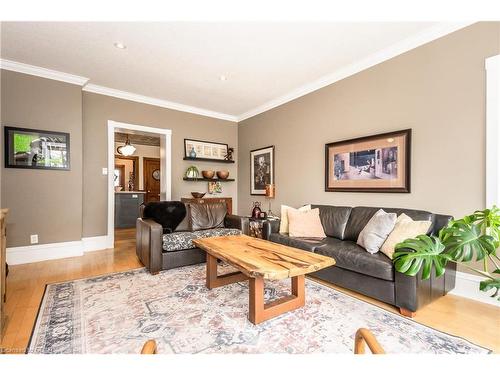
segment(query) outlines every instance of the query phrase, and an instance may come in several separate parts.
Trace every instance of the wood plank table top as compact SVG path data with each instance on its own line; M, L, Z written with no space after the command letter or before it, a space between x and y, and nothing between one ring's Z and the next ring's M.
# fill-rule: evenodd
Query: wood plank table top
M335 260L333 258L260 239L244 235L232 236L214 237L199 239L193 241L196 246L204 250L211 255L230 264L249 277L255 278L259 277L270 280L278 280L311 273L335 264Z

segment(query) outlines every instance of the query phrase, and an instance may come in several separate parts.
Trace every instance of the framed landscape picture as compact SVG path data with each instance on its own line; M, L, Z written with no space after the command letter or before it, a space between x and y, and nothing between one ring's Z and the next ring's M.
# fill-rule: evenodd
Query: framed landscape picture
M224 160L228 152L228 144L221 143L188 139L184 139L185 158L190 158L192 159L196 158L207 159L220 160Z
M70 170L70 137L69 133L22 128L10 127L4 127L5 153L5 168L12 168L66 170Z
M274 184L274 146L269 146L264 148L253 150L250 152L251 188L251 195L265 195L267 184Z
M391 192L410 193L410 169L411 129L398 131L359 138L330 143L325 145L325 191L356 192Z

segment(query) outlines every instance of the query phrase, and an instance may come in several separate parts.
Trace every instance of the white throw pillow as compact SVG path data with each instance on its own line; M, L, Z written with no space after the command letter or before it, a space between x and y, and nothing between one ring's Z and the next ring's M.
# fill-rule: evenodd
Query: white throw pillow
M395 226L397 215L394 213L387 213L380 208L373 216L360 233L358 237L357 244L366 249L369 253L374 254L379 251L381 247Z
M325 238L326 236L320 219L319 212L319 208L314 209L302 212L298 210L288 210L289 229L289 233L290 237L298 237L321 238Z
M285 205L281 205L281 219L280 224L279 233L285 234L289 233L289 231L288 210L293 210L303 212L310 211L311 209L311 205L306 205L301 207L297 209Z
M409 238L414 238L419 235L427 233L432 223L431 221L413 221L410 217L403 213L397 219L396 224L392 232L391 232L382 246L380 250L383 253L391 259L392 259L395 251L395 245Z

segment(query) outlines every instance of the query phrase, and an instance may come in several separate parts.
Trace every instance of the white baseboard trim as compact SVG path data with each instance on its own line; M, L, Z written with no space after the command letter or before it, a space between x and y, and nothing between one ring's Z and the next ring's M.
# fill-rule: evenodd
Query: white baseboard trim
M83 255L82 241L73 241L69 242L66 242L47 244L24 246L8 248L6 250L6 260L9 265L13 265L29 263L55 259L79 256Z
M113 239L109 236L98 236L94 237L86 237L79 241L75 241L55 243L6 248L6 260L9 265L16 265L63 258L82 256L87 252L106 249L113 248Z
M456 273L456 287L449 293L451 294L485 303L500 307L500 303L495 299L490 297L493 291L487 293L479 290L479 283L484 279L478 276L458 271Z
M106 249L114 247L113 243L113 239L109 236L105 235L107 236L86 237L82 238L83 252L89 252L93 251Z

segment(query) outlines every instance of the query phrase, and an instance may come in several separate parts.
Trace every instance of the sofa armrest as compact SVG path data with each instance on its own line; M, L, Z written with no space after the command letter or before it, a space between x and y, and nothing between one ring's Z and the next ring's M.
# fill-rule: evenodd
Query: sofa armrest
M249 218L247 217L235 215L227 214L224 220L224 224L225 228L232 228L241 230L243 234L249 235Z
M263 239L268 240L272 232L273 233L278 233L279 231L280 225L280 221L281 220L278 219L274 220L268 220L264 221L262 230L263 232Z
M437 235L438 235L440 230L448 225L449 223L453 218L453 216L437 214L434 215L434 221L433 219L434 224L432 228L432 234Z
M163 230L162 226L151 219L138 218L136 222L136 254L145 267L153 274L158 273L162 268L162 242Z
M431 276L428 280L421 280L422 270L415 276L409 276L399 272L395 271L395 305L400 308L413 312L432 302L438 298L445 295L455 287L456 269L456 264L448 261L445 274L440 277L436 277L432 269Z

